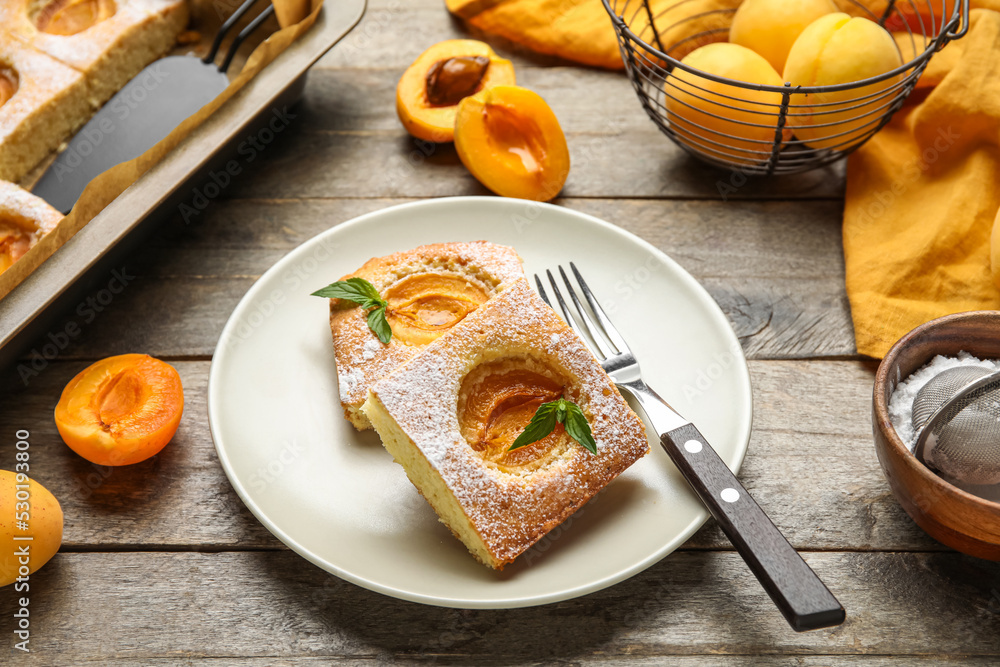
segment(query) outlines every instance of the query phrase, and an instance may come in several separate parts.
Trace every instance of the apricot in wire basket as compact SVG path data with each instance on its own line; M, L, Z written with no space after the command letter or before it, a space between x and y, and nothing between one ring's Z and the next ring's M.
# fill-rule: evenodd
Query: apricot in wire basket
M800 34L789 53L783 77L794 86L829 86L854 82L884 74L902 65L901 55L892 36L878 24L865 18L851 17L845 13L833 13L817 19ZM797 138L814 148L848 149L867 138L878 126L882 117L891 106L896 92L894 88L904 75L898 74L883 81L855 88L804 95L792 101L788 121Z
M137 463L157 454L171 439L178 428L184 404L182 385L177 371L168 364L144 354L125 354L104 359L82 370L65 388L55 410L55 420L59 433L68 446L84 458L99 465L116 466Z
M482 184L499 195L547 202L557 195L565 183L570 168L570 158L565 136L553 111L538 93L516 86L498 85L466 98L460 103L455 125L455 144L458 155L465 166Z
M462 99L497 84L513 84L515 80L514 70L510 61L498 57L487 44L474 40L447 40L430 47L405 71L397 86L396 103L398 116L408 132L418 138L438 143L453 141L457 106Z
M782 72L789 52L798 35L815 20L827 14L835 13L839 10L832 0L744 0L736 10L730 28L729 41L749 48L765 58L778 73Z
M714 81L676 67L665 82L666 105L668 119L675 136L691 149L712 159L743 164L763 163L769 158L775 140L781 101L781 93L757 90ZM751 84L781 86L783 81L767 60L748 48L735 44L723 42L703 46L688 54L681 62L695 69L721 77Z

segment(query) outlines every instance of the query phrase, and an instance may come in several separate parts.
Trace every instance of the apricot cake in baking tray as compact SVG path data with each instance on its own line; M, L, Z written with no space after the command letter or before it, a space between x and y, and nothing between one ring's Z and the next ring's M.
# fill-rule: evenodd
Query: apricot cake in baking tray
M58 147L59 143L84 123L92 111L83 74L42 53L34 51L9 38L0 28L0 179L17 182L34 166Z
M331 299L330 323L335 351L340 399L346 418L359 430L371 428L371 424L360 408L367 398L369 387L415 355L424 347L455 326L487 300L524 275L520 259L512 248L481 241L477 242L432 244L370 260L357 270L342 279L361 278L369 282L387 303L385 317L393 335L387 344L383 344L369 328L366 311L354 303L340 299Z
M147 65L169 51L188 22L187 0L0 0L0 128L0 179L18 182L46 156L86 122L94 111Z
M11 183L0 181L0 273L7 270L11 265L28 251L43 236L53 230L62 218L62 214L37 197Z
M649 450L645 428L580 338L534 293L525 279L519 279L372 387L362 409L379 434L385 446L447 526L481 562L498 570L509 563L569 516ZM569 426L558 425L535 442L510 449L543 405L559 399L571 401L589 423L594 454L573 438Z

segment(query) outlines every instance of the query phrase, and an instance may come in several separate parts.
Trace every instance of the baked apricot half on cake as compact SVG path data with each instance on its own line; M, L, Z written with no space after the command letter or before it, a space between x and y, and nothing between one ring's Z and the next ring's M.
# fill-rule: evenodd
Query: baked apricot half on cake
M515 83L514 67L508 60L501 58L485 43L475 40L447 40L430 47L405 71L397 86L396 103L398 116L408 132L415 137L428 141L442 143L453 141L456 111L462 99L495 85Z
M461 160L468 170L485 186L498 195L547 202L560 192L569 173L570 158L565 136L554 113L541 96L527 89L511 85L497 85L465 99L460 103L455 122L455 146Z
M17 73L12 68L4 66L0 66L0 107L13 97L18 88L19 79Z
M524 275L520 259L512 248L483 241L433 244L369 260L361 268L313 294L330 298L330 320L339 384L339 396L347 418L359 431L372 427L360 409L367 397L369 387L410 359L424 347L462 322L485 302Z
M179 425L184 405L182 384L177 371L169 364L144 354L126 354L106 358L81 371L65 388L55 409L55 421L61 437L72 450L92 463L110 466L130 465L154 456L172 439Z
M114 15L116 10L115 0L55 0L47 3L33 2L29 3L30 8L29 14L38 30L49 34L66 36L77 34Z
M62 219L62 214L57 211L41 199L11 183L0 181L0 273L4 272L23 256L46 234L52 231Z

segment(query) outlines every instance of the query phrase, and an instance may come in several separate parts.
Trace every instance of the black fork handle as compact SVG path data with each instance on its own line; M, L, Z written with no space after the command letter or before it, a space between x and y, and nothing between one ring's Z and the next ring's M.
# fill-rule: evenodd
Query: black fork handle
M686 424L661 435L661 444L686 479L712 514L793 629L799 632L838 625L846 619L844 608L766 515L694 425Z

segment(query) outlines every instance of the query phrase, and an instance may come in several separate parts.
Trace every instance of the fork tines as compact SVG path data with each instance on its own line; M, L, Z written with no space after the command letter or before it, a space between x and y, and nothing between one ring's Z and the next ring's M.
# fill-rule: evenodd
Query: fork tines
M574 307L577 317L573 316L551 271L545 270L549 282L567 324L586 341L590 339L597 348L594 352L602 360L619 354L629 352L629 348L600 305L575 265L571 262L570 267L589 307L589 311L583 305L562 266L557 267ZM540 278L536 273L535 280L540 296L550 307L554 307L547 294Z

